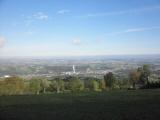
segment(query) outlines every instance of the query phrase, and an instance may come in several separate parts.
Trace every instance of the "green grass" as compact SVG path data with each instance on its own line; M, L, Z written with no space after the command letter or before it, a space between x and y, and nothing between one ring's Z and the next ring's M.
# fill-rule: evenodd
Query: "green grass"
M0 120L156 120L160 119L160 90L148 90L118 91L114 91L98 93L90 93L68 94L70 93L64 94L57 94L35 95L12 96L0 96Z

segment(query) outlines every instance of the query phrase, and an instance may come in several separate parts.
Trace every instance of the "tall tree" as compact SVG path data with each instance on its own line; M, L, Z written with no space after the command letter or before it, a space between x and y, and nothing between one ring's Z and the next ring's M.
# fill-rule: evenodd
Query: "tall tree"
M138 83L142 85L144 85L148 83L149 82L149 78L151 71L149 65L143 65L143 67L138 67L138 69L131 72L130 75L130 79L133 86L133 88L135 88L135 84Z
M131 83L133 88L135 88L136 83L140 80L141 72L140 68L139 70L135 70L130 73L130 83Z
M90 83L91 81L90 89L94 91L99 91L100 89L100 85L98 81L96 80L91 80Z
M142 80L146 85L149 81L149 77L151 73L150 66L148 65L143 65L143 72L141 78Z
M64 81L60 78L58 78L60 77L56 78L53 80L52 81L50 85L50 86L52 89L52 90L57 92L58 93L59 93L65 90L65 85Z
M40 94L39 93L41 89L41 79L39 78L33 78L30 80L30 84L29 87L31 91L32 92L36 94Z
M103 78L101 81L100 79L100 89L102 90L106 90L106 86L105 81Z
M104 74L104 78L106 86L107 87L110 89L112 89L114 87L114 83L116 79L113 73L111 72L107 73L105 76Z
M79 92L84 90L84 81L78 79L78 78L75 77L73 78L69 81L70 90L73 92Z
M43 90L43 93L45 93L47 88L48 88L50 83L49 82L47 79L42 79L41 82L41 86Z

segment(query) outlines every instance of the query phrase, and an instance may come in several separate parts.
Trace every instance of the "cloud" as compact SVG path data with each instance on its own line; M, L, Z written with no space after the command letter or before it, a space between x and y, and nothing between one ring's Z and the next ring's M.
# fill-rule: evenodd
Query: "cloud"
M26 19L24 20L25 26L27 26L27 27L31 25L33 23L38 20L44 21L48 20L49 16L46 14L42 12L38 12L29 16L22 15L20 15Z
M81 45L81 40L79 39L75 39L72 41L74 45Z
M0 48L1 48L5 45L6 39L5 38L0 36Z
M48 15L47 15L42 12L39 12L35 14L32 16L36 19L41 20L48 20Z
M116 35L129 33L136 32L140 32L152 30L156 29L160 29L160 26L151 26L153 27L149 27L137 28L133 28L120 31L108 33L105 35L109 36L113 36Z
M127 10L115 11L107 12L93 13L85 15L79 16L80 17L100 17L107 16L116 15L131 14L137 13L146 12L157 10L159 10L160 8L160 4L159 6L155 6L143 8L135 9Z
M60 10L56 13L61 14L69 13L71 11L67 9L63 9L61 10Z

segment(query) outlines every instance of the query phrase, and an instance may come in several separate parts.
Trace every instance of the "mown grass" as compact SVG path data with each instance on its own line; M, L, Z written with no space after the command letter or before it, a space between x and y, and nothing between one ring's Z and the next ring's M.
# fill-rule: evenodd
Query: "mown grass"
M96 93L80 93L68 94L70 93L62 94L56 94L34 95L12 96L0 96L0 120L156 120L160 119L160 90L144 90L122 91L115 91Z

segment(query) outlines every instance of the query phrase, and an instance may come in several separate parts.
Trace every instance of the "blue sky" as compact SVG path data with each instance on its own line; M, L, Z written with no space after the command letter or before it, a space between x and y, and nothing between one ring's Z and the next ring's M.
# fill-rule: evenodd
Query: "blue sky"
M114 55L137 54L160 54L160 0L100 0L0 0L0 56L61 56L84 55Z

